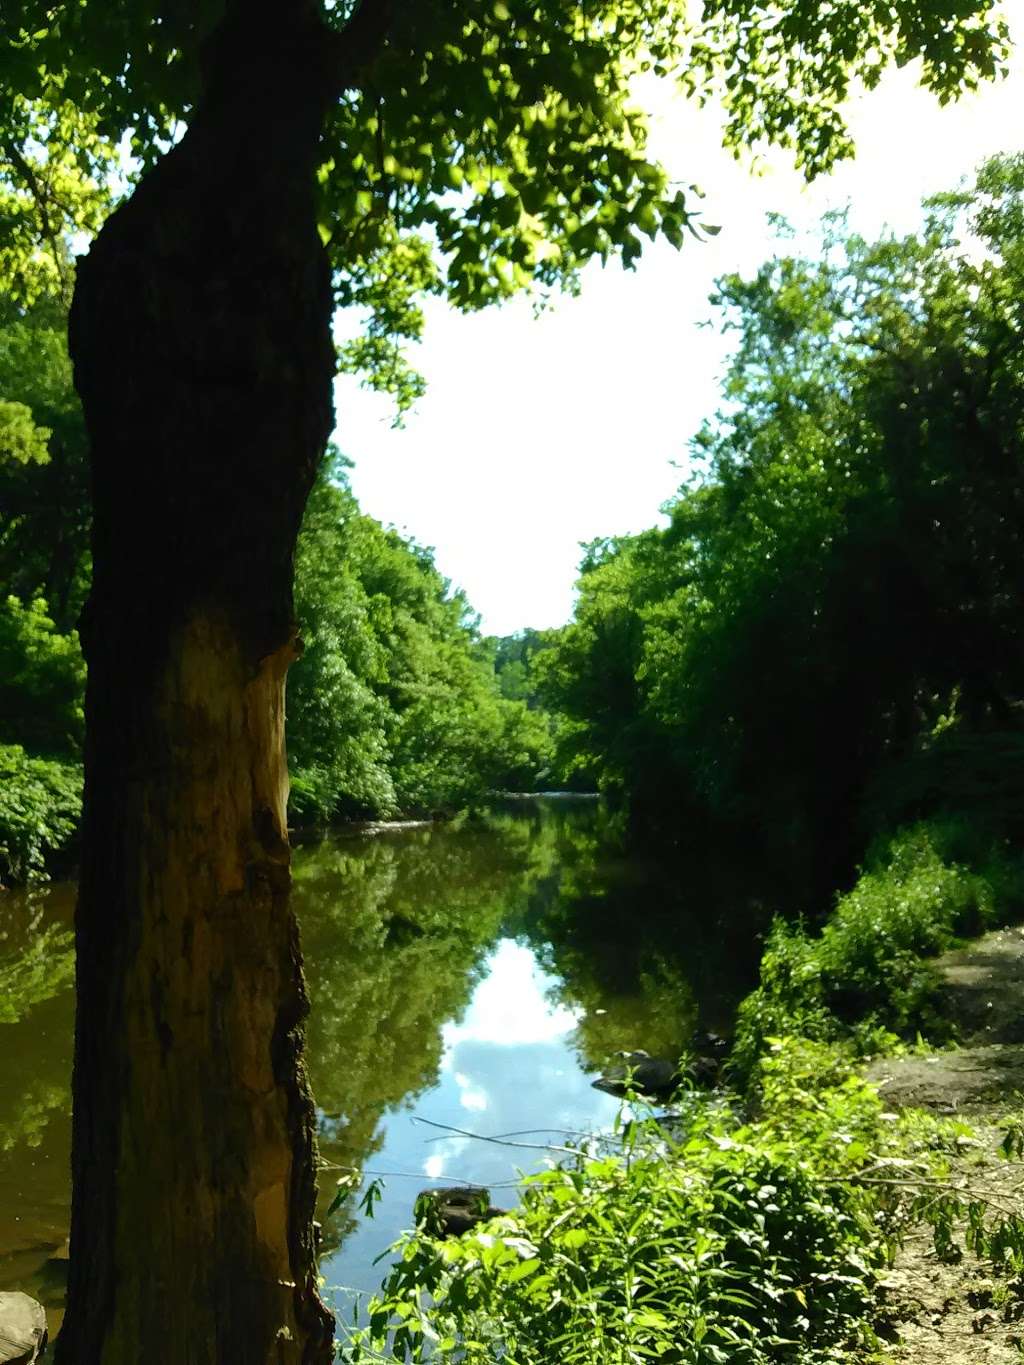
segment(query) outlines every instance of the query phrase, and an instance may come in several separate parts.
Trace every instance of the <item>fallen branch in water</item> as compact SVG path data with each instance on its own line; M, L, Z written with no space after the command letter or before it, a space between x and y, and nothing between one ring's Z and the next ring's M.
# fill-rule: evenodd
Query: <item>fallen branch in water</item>
M578 1157L582 1149L552 1144L540 1144L520 1142L505 1138L485 1135L417 1116L413 1116L413 1122L440 1129L445 1132L499 1145L523 1149L553 1152Z

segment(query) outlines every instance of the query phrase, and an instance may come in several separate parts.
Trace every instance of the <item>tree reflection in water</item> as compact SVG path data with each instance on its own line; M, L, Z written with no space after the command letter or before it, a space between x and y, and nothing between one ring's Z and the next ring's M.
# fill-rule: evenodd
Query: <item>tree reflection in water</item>
M550 995L550 1025L561 1037L576 1019L572 1041L584 1071L598 1072L613 1052L643 1047L653 1055L678 1056L697 1024L727 1029L733 1003L748 986L757 959L756 922L716 878L623 858L612 822L596 801L539 799L497 803L479 815L427 827L340 831L297 850L294 886L313 1007L308 1024L308 1066L321 1113L322 1155L336 1167L372 1167L391 1113L407 1108L438 1084L447 1045L465 1071L487 1048L458 1025L486 972L494 965L493 986L467 1018L472 1034L480 1008L526 1010L525 971L533 971ZM63 1246L68 1220L69 1089L73 1015L70 935L73 886L4 896L0 950L0 1288L21 1287L57 1305L61 1291L53 1259ZM510 1108L512 1094L536 1084L528 1073L547 1055L533 1025L508 1026L502 1075L490 1083L489 1119ZM336 1250L355 1226L352 1202L325 1222L325 1254ZM587 1091L584 1078L560 1073L564 1095L548 1122L559 1122ZM324 1173L322 1210L334 1193L334 1179ZM487 956L501 938L516 940L493 959ZM495 996L502 990L516 998L504 1005ZM472 1112L470 1091L461 1101Z
M381 1117L399 1105L408 1106L437 1082L443 1051L442 1025L462 1015L482 977L485 960L506 919L518 912L538 883L558 876L559 831L574 818L571 811L550 807L528 812L495 810L457 822L415 830L383 830L374 836L334 835L296 859L296 904L301 921L312 1005L308 1028L310 1077L322 1113L321 1146L324 1159L340 1166L362 1167L381 1145ZM352 1223L348 1209L325 1227L325 1247L335 1248ZM324 1180L323 1203L333 1194L333 1182Z

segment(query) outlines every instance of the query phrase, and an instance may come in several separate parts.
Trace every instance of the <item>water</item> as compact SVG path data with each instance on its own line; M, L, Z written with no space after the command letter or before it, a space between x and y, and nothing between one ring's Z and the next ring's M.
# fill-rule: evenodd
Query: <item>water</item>
M312 1006L308 1032L308 1062L319 1107L322 1160L323 1274L329 1299L341 1316L382 1277L375 1260L409 1223L418 1191L451 1182L487 1185L498 1206L516 1202L518 1173L554 1159L565 1134L600 1129L613 1121L617 1102L590 1086L606 1058L618 1050L644 1047L654 1055L677 1056L696 1026L727 1028L735 999L749 983L758 947L746 914L716 907L708 885L622 858L609 839L600 805L577 798L544 798L498 804L480 816L444 825L354 828L304 846L296 853L294 903L301 922ZM74 887L65 885L0 897L0 1289L22 1288L46 1303L58 1325L69 1214L69 1095L73 1012L70 937ZM327 1218L338 1175L353 1168L384 1182L383 1196L369 1222L353 1197Z

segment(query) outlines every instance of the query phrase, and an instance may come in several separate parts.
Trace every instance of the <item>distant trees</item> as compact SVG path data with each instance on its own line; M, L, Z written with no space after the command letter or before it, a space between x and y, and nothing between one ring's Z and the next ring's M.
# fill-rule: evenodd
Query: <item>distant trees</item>
M85 670L75 626L88 581L88 509L85 429L72 383L65 336L67 307L37 289L30 306L16 306L11 298L0 299L0 577L0 885L40 873L55 853L68 845L76 832L81 808L81 755Z
M299 539L296 562L296 609L305 648L291 675L288 696L288 739L296 813L324 818L421 814L456 808L490 788L533 787L550 759L551 742L544 717L499 694L489 651L479 637L469 603L437 572L431 553L361 513L347 483L343 460L336 455L313 489Z
M523 702L538 722L543 717L548 737L545 766L540 775L546 788L594 793L598 780L593 765L587 761L583 751L572 743L567 731L572 731L572 724L562 712L553 708L542 694L543 667L538 668L538 661L560 642L561 628L541 630L526 628L509 636L488 638L485 643L493 655L494 669L501 695L507 700ZM530 783L521 781L518 788L527 789Z
M539 666L547 696L572 722L571 744L599 769L603 785L628 797L634 819L684 841L708 830L739 831L804 885L831 886L887 812L952 799L1018 749L1024 681L1019 604L1024 586L1024 384L1020 366L1024 273L1024 158L987 162L973 188L931 200L920 233L868 242L830 219L818 257L779 256L750 279L723 278L715 300L738 341L719 412L693 443L699 472L669 507L670 526L593 547L584 562L576 620ZM1005 813L1024 817L1020 783L1011 797L1002 783Z
M534 659L553 643L556 632L526 628L509 636L489 638L488 642L493 652L494 666L502 696L512 700L523 700L530 708L536 708L539 704L532 667Z
M0 506L4 508L0 534L0 741L16 742L43 756L64 759L80 757L84 726L83 708L84 668L75 628L88 585L90 516L86 457L87 441L80 405L73 387L66 342L66 310L57 297L41 295L30 308L17 308L10 298L0 298Z

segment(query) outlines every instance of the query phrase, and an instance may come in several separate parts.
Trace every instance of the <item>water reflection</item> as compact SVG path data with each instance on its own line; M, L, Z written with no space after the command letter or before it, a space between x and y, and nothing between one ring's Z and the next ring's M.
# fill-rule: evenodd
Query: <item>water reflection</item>
M548 972L557 980L558 999L580 1015L576 1040L583 1066L598 1071L615 1051L643 1049L655 1056L678 1058L699 1027L729 1034L736 1005L755 980L768 911L757 902L734 893L710 861L702 866L624 857L601 818L576 830L557 890L539 886L514 921L516 935L531 946Z
M516 1199L517 1169L535 1169L561 1131L608 1124L617 1103L588 1084L612 1052L640 1048L675 1058L696 1026L726 1027L733 1002L749 983L757 953L752 920L716 895L714 880L623 859L602 809L594 802L538 800L497 805L480 815L447 825L343 832L299 849L295 859L295 904L301 923L312 1005L307 1056L320 1111L323 1156L331 1165L384 1172L388 1190L373 1224L357 1217L353 1200L325 1221L324 1274L343 1308L348 1290L374 1288L381 1275L373 1260L409 1221L415 1193L433 1181L489 1184L499 1205ZM61 1298L60 1260L68 1226L69 1090L73 1018L69 933L73 887L0 898L0 1289L20 1287L56 1307ZM502 1140L488 1143L449 1130L454 1127ZM322 1212L335 1189L329 1175L325 1176Z
M368 1163L368 1174L383 1174L386 1188L372 1222L350 1220L343 1245L322 1261L321 1271L341 1321L348 1317L351 1298L376 1287L382 1274L373 1259L410 1224L414 1195L433 1184L471 1184L489 1187L494 1205L507 1206L518 1199L519 1173L555 1159L547 1144L562 1145L567 1132L608 1128L618 1108L615 1099L592 1088L579 1066L575 1047L576 1013L557 1002L558 981L541 968L530 948L502 937L487 958L484 975L462 1017L442 1029L443 1049L437 1082L415 1105L413 1111L388 1116L380 1148Z
M74 889L64 886L45 891L6 892L0 901L0 1289L23 1288L54 1309L63 1301L62 1267L70 1215L69 1163L70 1159L70 1070L73 1023L73 957L70 928Z
M322 1148L325 1159L341 1167L363 1167L383 1146L382 1120L441 1083L442 1062L452 1052L442 1026L462 1016L483 976L485 959L505 920L521 913L534 887L557 880L566 827L590 817L590 807L578 802L494 810L454 825L335 835L304 851L296 866L296 904L301 920L312 1004L309 1032L310 1072L322 1114ZM334 1250L353 1228L350 1206L325 1226L325 1246ZM411 1199L403 1205L402 1221L407 1224Z

